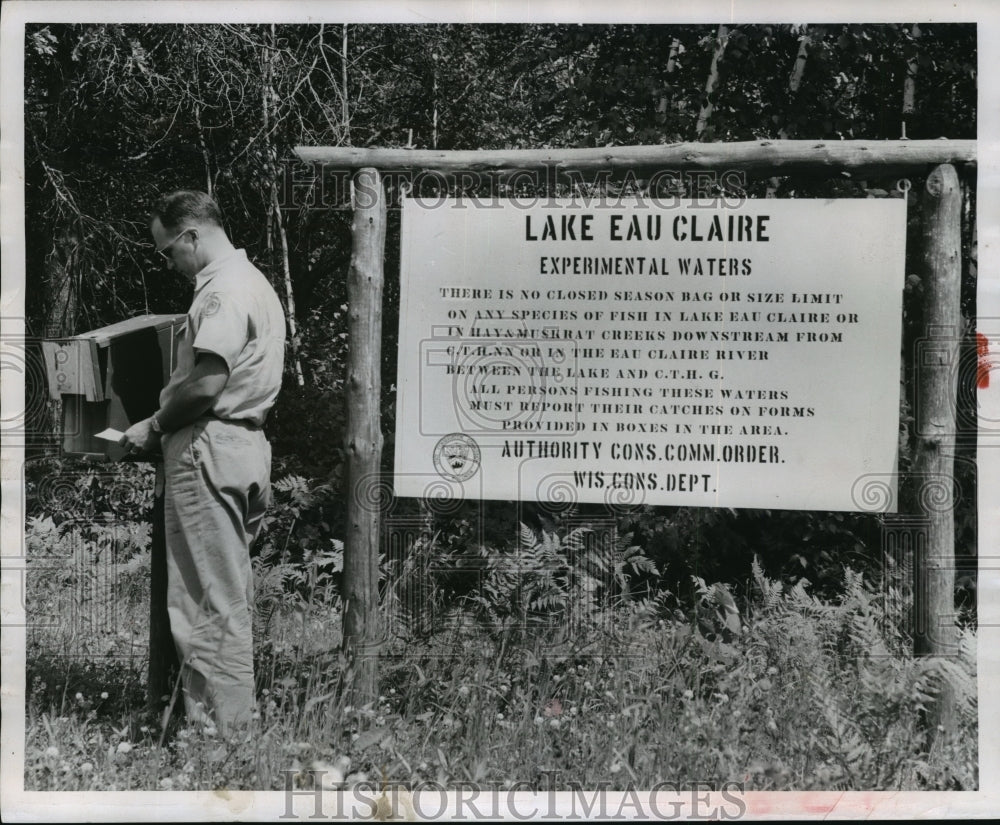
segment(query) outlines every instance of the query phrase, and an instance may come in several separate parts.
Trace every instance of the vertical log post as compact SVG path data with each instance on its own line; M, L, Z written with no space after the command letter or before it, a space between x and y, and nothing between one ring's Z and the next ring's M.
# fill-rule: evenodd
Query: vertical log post
M917 354L917 405L918 435L914 465L915 485L920 510L927 519L928 535L923 557L916 559L915 622L915 654L930 656L951 656L956 650L954 591L954 457L956 426L956 402L961 324L960 299L961 273L961 188L955 168L947 164L935 167L927 179L923 200L923 240L925 339ZM944 684L929 718L931 739L942 725L947 733L953 730L953 695Z
M151 519L150 620L149 636L147 692L147 709L158 714L164 705L162 697L170 695L178 664L167 612L167 585L165 507L165 479L163 462L159 461L156 465L153 506Z
M382 440L380 423L381 353L381 324L386 208L380 175L376 169L368 167L359 170L354 179L353 247L347 287L349 311L349 351L346 388L347 426L345 437L347 460L347 532L345 540L343 583L343 648L351 670L348 687L352 702L361 706L377 697L378 585L379 529L380 525L379 496L370 492L378 489Z

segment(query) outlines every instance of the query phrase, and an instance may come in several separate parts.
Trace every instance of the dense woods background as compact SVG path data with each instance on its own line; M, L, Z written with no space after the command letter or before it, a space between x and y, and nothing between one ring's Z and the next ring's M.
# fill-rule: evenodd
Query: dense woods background
M160 193L179 188L205 189L221 203L230 235L268 275L284 302L291 339L284 387L267 428L274 445L277 504L256 555L264 635L274 600L336 588L343 538L343 379L348 346L345 283L351 249L349 194L294 158L296 144L454 149L575 147L788 138L818 140L976 138L976 27L966 24L674 26L644 25L29 25L25 45L25 167L28 335L37 338L72 335L142 313L186 312L191 288L154 255L147 228L148 208ZM724 646L739 635L751 596L762 597L775 641L806 634L766 670L769 689L779 665L821 672L808 646L845 617L891 591L903 599L910 585L905 570L887 566L882 543L890 516L844 513L640 507L612 509L579 507L576 517L612 517L622 545L609 585L615 599L641 600L648 615L672 623L694 615L703 631ZM460 606L497 633L499 662L510 651L510 617L562 616L584 579L586 554L562 507L390 500L377 501L389 515L416 516L424 527L396 564L399 604L433 605L439 618ZM858 180L841 173L833 178L787 176L746 181L751 197L908 197L909 235L905 290L899 470L911 466L914 353L922 332L919 179L906 194L894 178ZM976 548L975 418L975 179L968 178L963 213L963 360L960 374L957 520L958 600L963 624L974 625ZM135 468L81 472L41 449L27 450L29 541L41 548L66 540L66 524L108 508L109 481L140 489L151 480ZM390 213L383 315L383 470L392 473L398 304L399 211ZM758 771L761 787L891 787L913 781L878 761L901 746L892 734L861 763L847 759L809 786L802 774ZM517 614L518 587L497 563L518 547L543 560L582 565L549 578L539 566L532 603ZM828 701L878 705L923 695L900 671L867 679L864 696ZM822 703L831 734L857 757L856 731ZM440 571L429 590L405 590L415 559ZM403 629L408 638L431 637L440 625L409 616ZM51 428L51 409L29 403L35 429ZM72 471L71 493L52 498L53 478ZM838 655L868 647L865 634L852 636ZM835 599L842 613L821 612L816 598ZM935 772L928 787L954 787L953 778ZM908 630L900 626L892 642L905 650ZM879 680L901 692L882 701ZM141 551L142 531L122 546ZM726 647L720 665L737 673ZM132 511L141 515L150 502L140 496ZM596 184L620 192L621 180ZM810 723L803 692L801 723ZM650 668L648 689L661 678Z
M976 33L973 25L797 26L287 25L47 25L28 28L25 72L28 331L35 336L71 335L144 312L184 312L190 288L152 255L146 224L149 205L163 191L186 187L206 189L221 202L231 235L269 275L285 302L293 342L286 385L270 424L280 472L337 482L341 460L342 384L346 349L345 278L351 248L346 186L323 188L324 208L309 208L319 197L316 171L294 161L293 145L411 146L450 149L593 146L780 138L821 139L975 138L976 134ZM745 577L751 554L762 554L767 568L824 582L845 564L877 563L880 520L841 514L785 514L779 521L761 512L659 510L632 524L646 534L648 552L683 573ZM387 245L383 399L386 469L391 470L398 287L398 213L393 215ZM748 182L749 195L896 195L896 179L856 181L841 175L832 180L774 179ZM975 548L974 467L960 460L963 510L958 543L967 563ZM920 273L914 260L907 267L906 352L920 333ZM971 229L967 233L965 318L975 316L975 271ZM907 468L909 399L901 415L901 469ZM911 227L919 226L918 181L913 181ZM975 400L964 393L966 414Z

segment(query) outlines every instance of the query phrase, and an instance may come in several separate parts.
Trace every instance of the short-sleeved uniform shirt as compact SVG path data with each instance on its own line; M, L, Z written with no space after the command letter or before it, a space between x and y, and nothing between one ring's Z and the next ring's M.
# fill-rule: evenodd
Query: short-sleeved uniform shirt
M229 368L229 378L209 412L216 417L260 426L273 405L281 385L285 339L285 318L279 299L267 279L248 259L244 250L235 250L233 254L209 264L196 275L194 296L178 346L177 364L160 396L161 408L171 398L177 387L189 375L199 352L212 352L224 359Z

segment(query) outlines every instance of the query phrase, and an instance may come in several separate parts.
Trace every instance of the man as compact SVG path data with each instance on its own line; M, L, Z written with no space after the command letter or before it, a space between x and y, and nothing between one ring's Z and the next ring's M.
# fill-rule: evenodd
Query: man
M194 296L179 342L176 366L159 399L160 408L153 416L130 427L119 443L133 450L150 450L160 441L164 458L168 589L167 600L171 629L181 662L185 705L190 719L227 730L249 721L254 705L251 608L252 584L249 550L270 500L270 446L260 429L279 392L283 368L285 321L282 306L266 278L227 237L218 206L204 192L180 191L162 197L152 211L150 228L157 250L168 264L194 283Z

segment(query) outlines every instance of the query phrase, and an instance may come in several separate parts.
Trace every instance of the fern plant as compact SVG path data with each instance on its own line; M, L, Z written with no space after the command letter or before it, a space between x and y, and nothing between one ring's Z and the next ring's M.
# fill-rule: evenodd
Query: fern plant
M755 559L752 572L758 594L750 620L750 650L782 686L788 715L780 720L776 734L784 744L795 743L803 725L811 731L809 741L800 744L798 757L807 768L800 782L804 788L875 789L882 790L917 787L940 787L944 758L952 758L950 787L974 788L976 781L975 760L968 758L970 743L954 744L928 753L927 721L936 702L947 695L957 731L977 729L974 634L961 630L959 654L949 658L924 658L913 655L912 640L898 617L898 591L868 583L861 574L846 568L841 597L831 602L812 597L804 580L789 588L768 579Z
M316 482L291 473L274 482L275 501L264 520L257 552L252 561L254 580L254 638L259 641L265 640L274 616L281 605L291 599L296 609L304 610L314 604L331 605L339 598L339 578L343 568L343 541L333 536L326 511L331 504L332 484Z
M467 598L469 608L494 636L515 639L554 629L573 632L602 618L605 613L629 597L631 576L637 573L658 574L655 565L638 547L628 545L627 537L609 536L586 524L549 530L532 528L522 522L519 526L518 544L512 549L481 548L483 574L481 588Z

